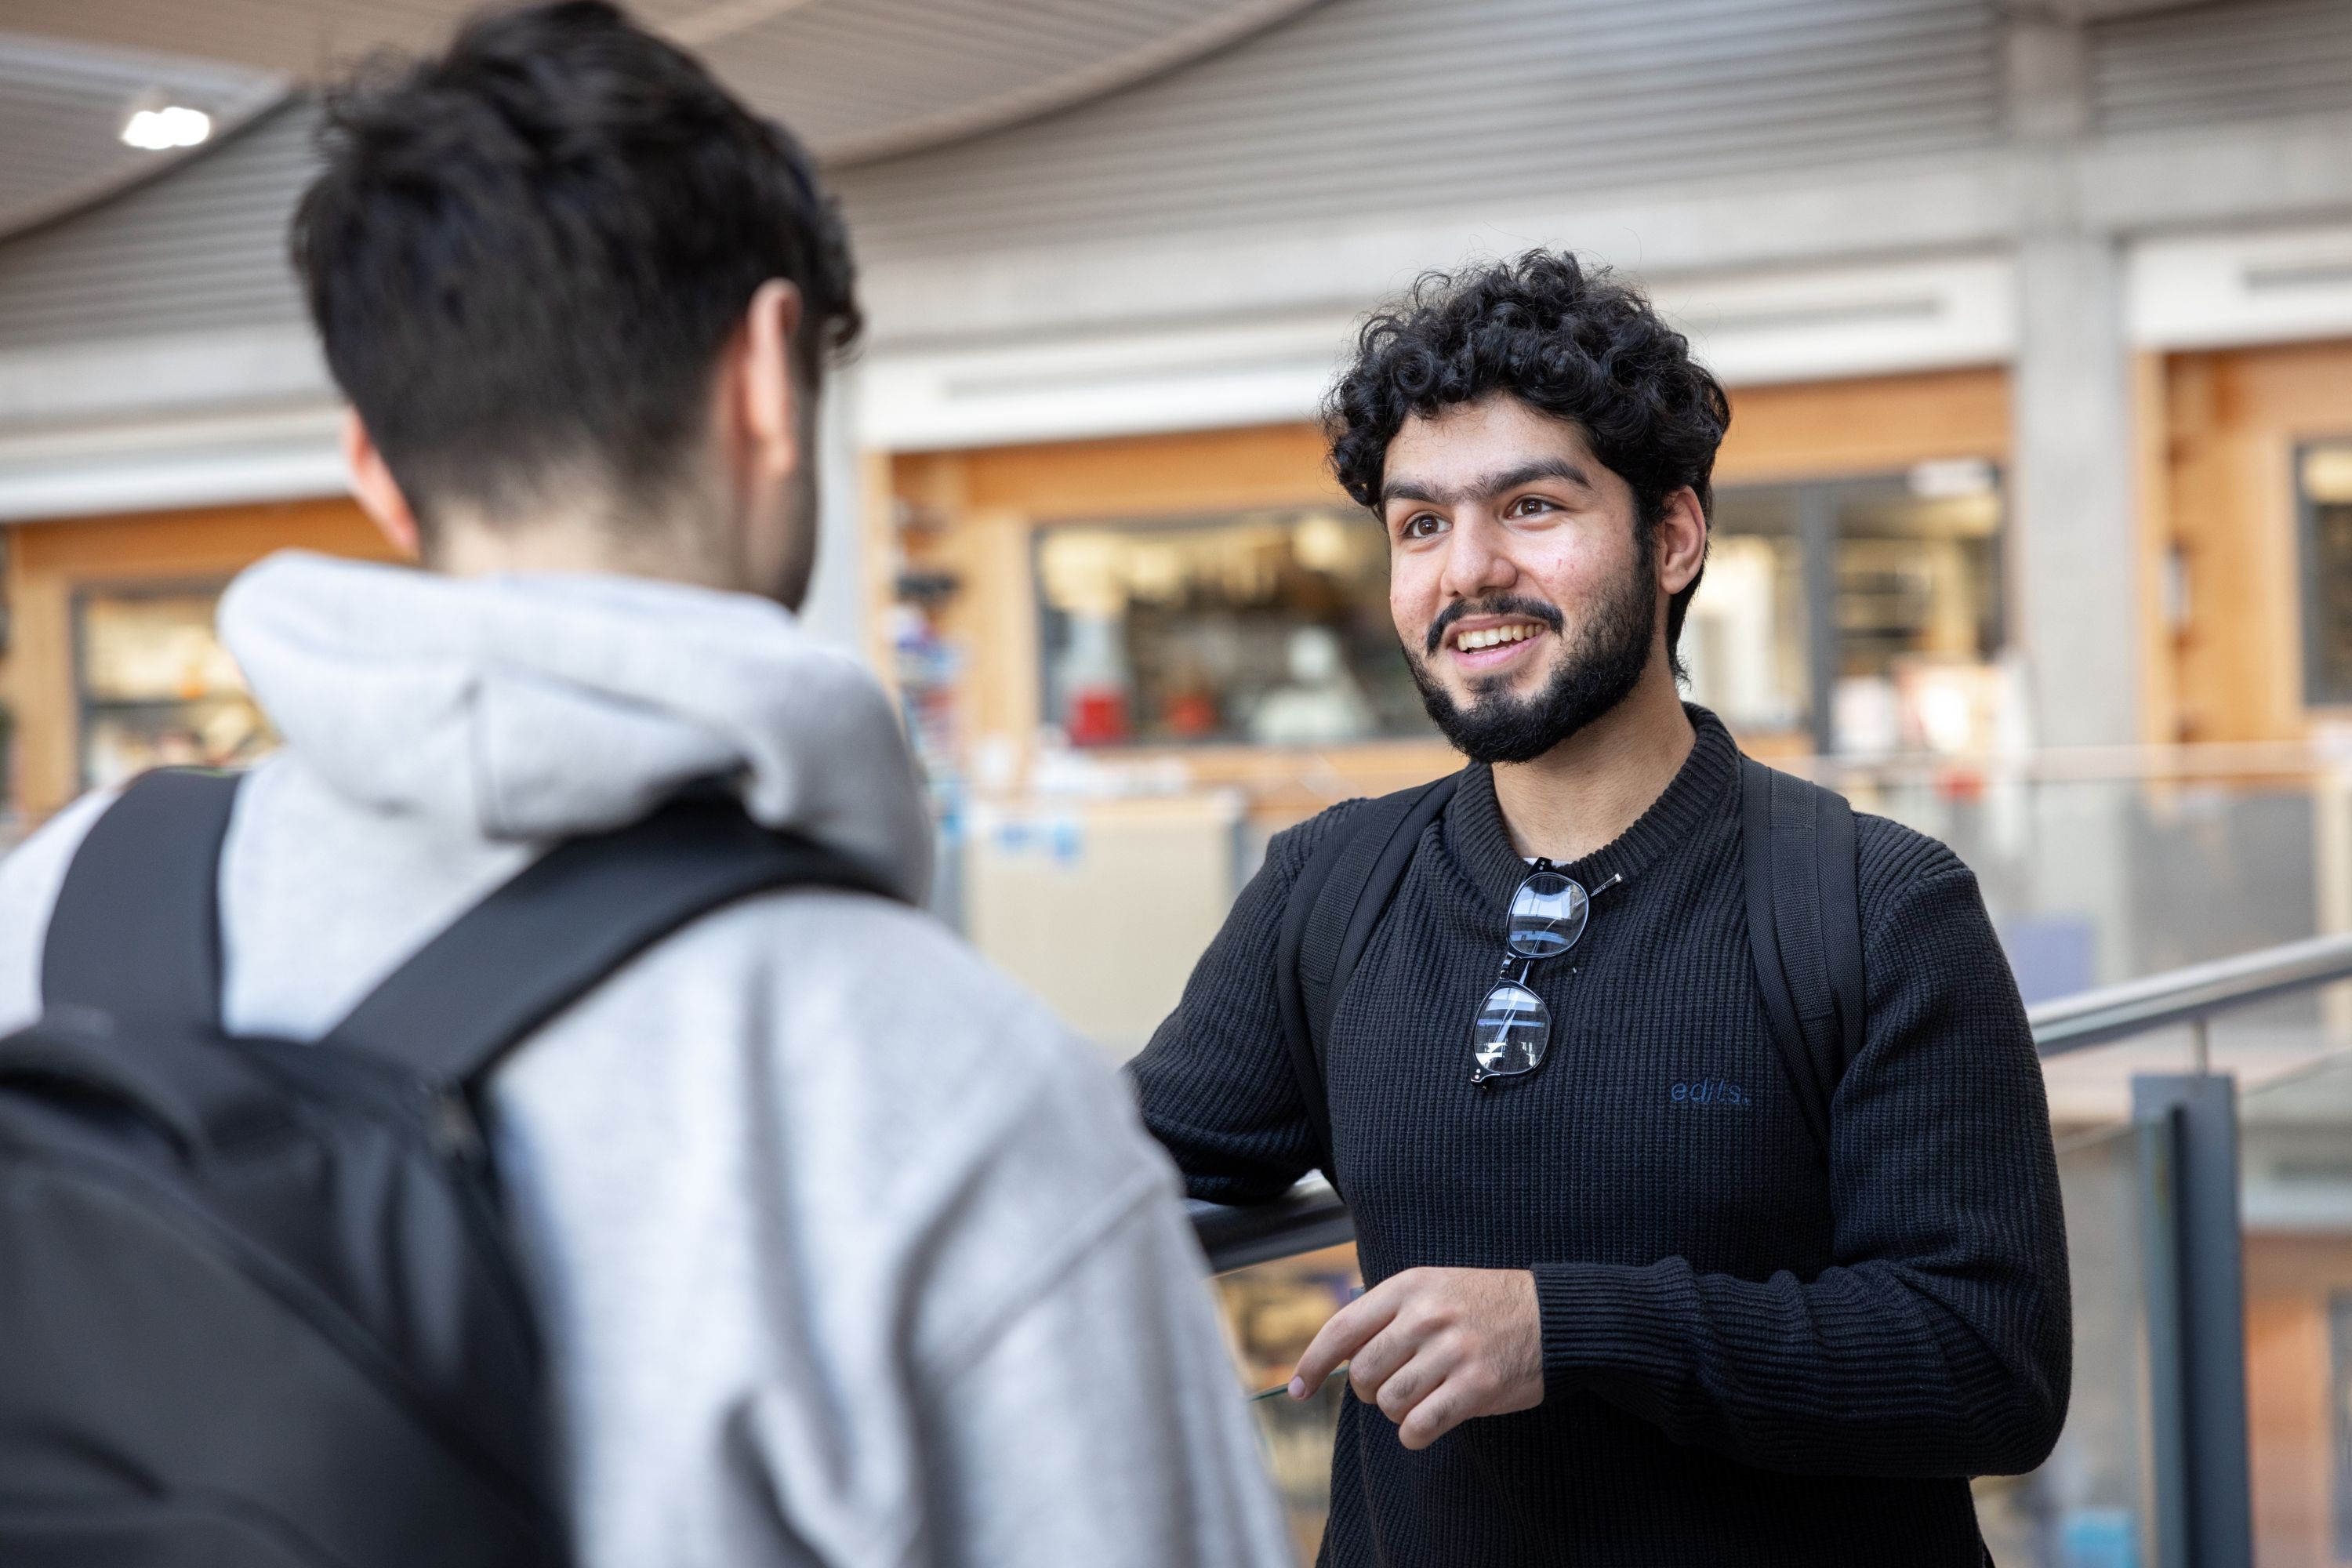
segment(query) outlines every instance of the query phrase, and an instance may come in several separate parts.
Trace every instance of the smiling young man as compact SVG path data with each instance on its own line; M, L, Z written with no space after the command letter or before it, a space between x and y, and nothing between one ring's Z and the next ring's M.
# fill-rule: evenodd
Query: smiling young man
M1749 942L1740 756L1718 720L1678 700L1675 644L1705 561L1712 463L1729 415L1722 390L1637 293L1564 256L1540 254L1423 285L1399 310L1371 321L1329 406L1338 477L1386 525L1395 628L1433 718L1470 762L1417 837L1327 1017L1320 1107L1298 1062L1299 913L1386 803L1345 802L1280 837L1132 1074L1148 1120L1202 1197L1241 1203L1273 1197L1327 1157L1354 1213L1368 1293L1333 1317L1299 1363L1296 1395L1347 1364L1324 1561L1336 1565L1624 1563L1978 1564L1985 1560L1966 1479L2033 1468L2054 1443L2067 1401L2071 1320L2055 1172L2040 1073L2019 998L1969 871L1942 846L1878 817L1856 817L1853 871L1863 981L1854 1049L1816 1107L1784 1058Z

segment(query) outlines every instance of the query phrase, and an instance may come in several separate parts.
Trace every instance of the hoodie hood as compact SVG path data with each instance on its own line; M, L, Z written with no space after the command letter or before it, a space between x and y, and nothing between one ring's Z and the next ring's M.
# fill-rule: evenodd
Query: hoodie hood
M538 574L459 579L391 566L283 552L249 569L232 584L219 608L219 632L291 752L334 792L370 810L421 817L436 827L497 840L532 841L609 829L636 820L691 780L728 778L757 821L802 833L881 871L901 894L919 900L928 880L930 832L912 761L882 686L853 657L813 643L782 606L751 596L618 575Z

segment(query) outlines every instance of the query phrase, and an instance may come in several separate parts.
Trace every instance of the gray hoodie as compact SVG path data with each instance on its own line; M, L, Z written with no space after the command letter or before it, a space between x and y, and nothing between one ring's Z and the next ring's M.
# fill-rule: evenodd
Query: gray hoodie
M1167 1164L1093 1053L930 919L874 899L812 889L755 898L709 916L633 962L510 1057L490 1086L498 1158L552 1354L578 1550L584 1568L681 1565L1254 1565L1292 1562ZM243 789L224 852L225 1018L232 1030L315 1039L390 969L558 837L629 822L688 779L733 774L752 814L860 855L913 894L926 878L928 833L916 781L886 695L854 660L810 643L784 610L760 600L640 580L579 576L469 580L289 553L247 571L223 601L221 630L286 744ZM0 866L0 1028L37 1012L39 942L66 862L103 801L78 803Z

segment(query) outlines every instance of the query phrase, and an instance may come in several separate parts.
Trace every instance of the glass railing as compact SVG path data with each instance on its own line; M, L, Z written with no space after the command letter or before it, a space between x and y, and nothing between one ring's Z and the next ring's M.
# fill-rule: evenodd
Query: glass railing
M2020 757L1778 760L1846 793L1861 809L1887 816L1946 842L1973 868L2029 1003L2352 926L2352 759L2298 744L2049 751ZM1339 749L1225 748L1211 753L1161 750L1129 756L1052 752L1028 776L1029 795L981 795L957 825L962 836L944 861L961 879L962 921L973 942L1113 1056L1131 1054L1160 1023L1274 835L1338 800L1406 787L1450 765L1440 746ZM2296 1042L2261 1036L2273 1020L2298 1027L2318 1017L2307 998L2273 1016L2229 1019L2237 1048L2283 1069ZM2087 1126L2123 1115L2118 1078L2104 1103L2063 1075L2052 1084L2063 1123ZM1151 921L1102 921L1140 876L1159 889Z
M1351 1242L1250 1265L1218 1277L1217 1289L1244 1384L1255 1395L1286 1384L1298 1358L1332 1312L1361 1291L1361 1278ZM1334 1377L1309 1401L1293 1401L1285 1393L1254 1399L1252 1408L1269 1468L1279 1491L1304 1564L1313 1563L1328 1510L1331 1458L1341 1402L1342 1380Z
M1947 844L1974 870L2029 1003L2053 998L2352 926L2352 761L2292 744L2046 751L2013 759L1903 758L1866 763L1829 758L1781 763L1841 791L1860 809L1889 816Z
M2136 1128L2126 1125L2084 1133L2059 1143L2058 1165L2068 1240L2074 1337L2073 1384L2066 1426L2049 1461L2028 1476L1981 1478L1974 1483L1980 1527L2000 1568L2134 1568L2156 1563L2157 1522L2153 1509L2143 1259L2139 1245L2146 1159Z
M2059 1171L2068 1226L2075 1334L2074 1389L2067 1426L2049 1462L2027 1477L1982 1479L1975 1483L1980 1525L1999 1568L2153 1568L2156 1522L2149 1506L2150 1464L2142 1269L2138 1241L2142 1179L2138 1136L2128 1125L2077 1137L2059 1149ZM1282 1383L1324 1320L1362 1289L1353 1248L1345 1245L1253 1264L1218 1277L1218 1289L1247 1386L1260 1392ZM1279 1395L1252 1405L1264 1448L1305 1563L1313 1563L1328 1506L1330 1459L1340 1406L1337 1378L1316 1399L1301 1405Z
M2245 1363L2254 1561L2262 1566L2339 1563L2352 1558L2352 1056L2338 1056L2245 1091L2238 1100L2246 1325Z

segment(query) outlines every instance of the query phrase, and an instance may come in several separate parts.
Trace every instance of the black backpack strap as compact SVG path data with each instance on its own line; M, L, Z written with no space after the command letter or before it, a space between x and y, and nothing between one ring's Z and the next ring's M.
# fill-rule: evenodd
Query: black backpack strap
M1276 986L1284 1034L1323 1171L1338 1185L1324 1067L1331 1021L1365 948L1391 900L1425 828L1440 816L1458 787L1459 773L1374 800L1325 837L1291 889L1277 947Z
M242 774L187 770L157 770L140 776L98 817L75 852L50 914L41 958L41 995L44 1007L85 1007L105 1012L125 1021L216 1026L219 1008L220 933L216 868Z
M632 826L562 843L529 866L438 935L360 1003L324 1042L394 1063L432 1085L453 1088L478 1080L506 1052L635 954L704 913L753 893L796 886L825 886L896 897L877 873L812 841L756 826L733 799L700 795L676 802Z
M1830 1107L1845 1069L1862 1047L1865 997L1856 874L1856 837L1852 806L1833 792L1743 756L1741 766L1742 841L1750 945L1757 977L1801 1112L1825 1154L1830 1146Z

